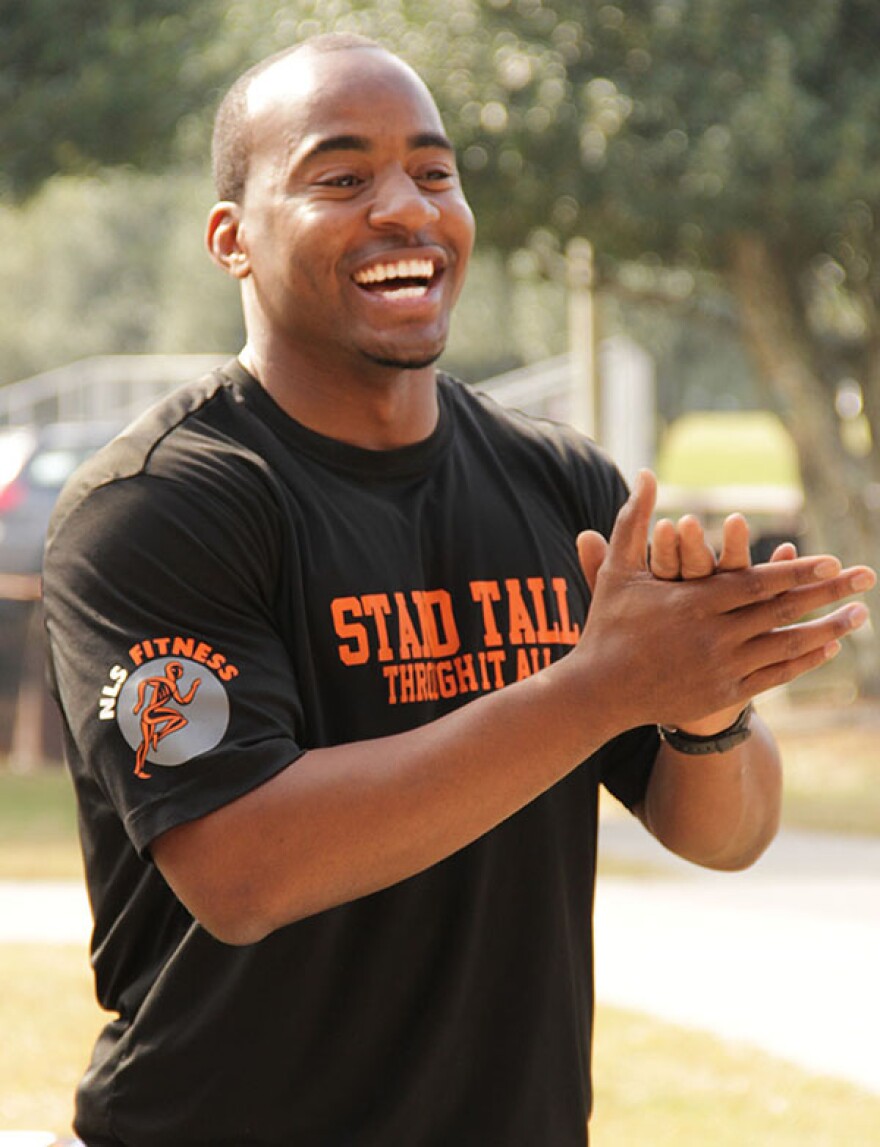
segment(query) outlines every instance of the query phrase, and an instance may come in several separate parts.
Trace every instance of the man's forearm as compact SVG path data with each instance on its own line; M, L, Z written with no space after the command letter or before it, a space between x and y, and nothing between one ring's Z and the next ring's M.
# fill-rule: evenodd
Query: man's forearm
M383 888L415 874L472 842L550 787L621 729L608 724L599 681L592 690L569 657L538 674L480 699L432 723L398 735L309 751L260 787L199 820L178 826L156 839L153 858L178 897L210 932L229 943L251 943L285 924Z
M673 852L699 865L724 870L743 869L755 861L770 843L778 830L782 791L782 773L779 754L772 734L759 716L752 717L752 737L728 752L695 756L680 753L665 742L661 745L640 815L652 834Z

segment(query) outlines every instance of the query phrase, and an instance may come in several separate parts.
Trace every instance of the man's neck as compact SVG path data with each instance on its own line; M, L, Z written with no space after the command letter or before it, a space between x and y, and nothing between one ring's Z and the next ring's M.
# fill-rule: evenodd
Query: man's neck
M342 442L372 450L389 450L423 441L434 431L438 417L436 371L434 365L412 369L376 364L365 359L355 370L341 371L301 359L294 361L264 353L248 342L239 355L240 362L260 383L278 405L290 416L311 430Z

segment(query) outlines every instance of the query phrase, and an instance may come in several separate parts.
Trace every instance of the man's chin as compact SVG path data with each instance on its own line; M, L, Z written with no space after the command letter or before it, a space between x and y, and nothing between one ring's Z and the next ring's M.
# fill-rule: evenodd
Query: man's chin
M428 356L407 356L401 355L397 356L374 354L366 354L365 357L374 364L391 369L402 370L419 370L430 366L436 362L442 353L442 349Z

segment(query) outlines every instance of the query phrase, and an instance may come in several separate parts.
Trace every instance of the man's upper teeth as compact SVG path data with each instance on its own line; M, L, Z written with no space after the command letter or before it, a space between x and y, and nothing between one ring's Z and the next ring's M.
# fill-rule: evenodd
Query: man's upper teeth
M355 281L361 284L370 284L383 282L396 279L422 279L427 280L433 277L434 271L434 263L428 259L412 259L383 264L378 264L362 270L354 275Z

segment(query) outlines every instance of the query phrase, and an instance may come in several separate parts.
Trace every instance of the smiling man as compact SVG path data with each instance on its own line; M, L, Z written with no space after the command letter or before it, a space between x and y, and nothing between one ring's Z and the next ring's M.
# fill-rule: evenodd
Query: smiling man
M770 842L778 821L781 770L772 738L750 707L751 697L826 662L867 615L858 603L800 620L872 584L872 571L781 550L768 565L750 568L745 522L731 518L717 561L694 521L657 524L647 565L654 480L644 473L630 498L613 464L575 432L505 411L436 370L473 243L473 223L434 101L410 67L368 40L323 36L261 64L231 88L218 113L213 155L219 196L206 232L212 258L240 283L248 341L236 360L160 403L78 473L59 502L46 551L45 596L53 669L76 792L94 923L92 954L99 1000L111 1014L77 1094L76 1129L88 1147L581 1147L587 1141L592 1013L592 913L599 785L606 785L664 844L697 863L734 870L752 862Z
M314 430L357 444L380 449L426 438L438 420L430 367L445 347L452 308L462 287L474 235L473 218L461 190L454 155L430 94L412 70L377 49L326 50L329 41L320 41L325 50L307 49L256 71L243 90L244 110L235 96L219 115L215 136L215 175L222 200L210 215L208 242L215 259L241 282L248 341L240 359L286 412ZM347 413L353 419L350 430L339 422Z

